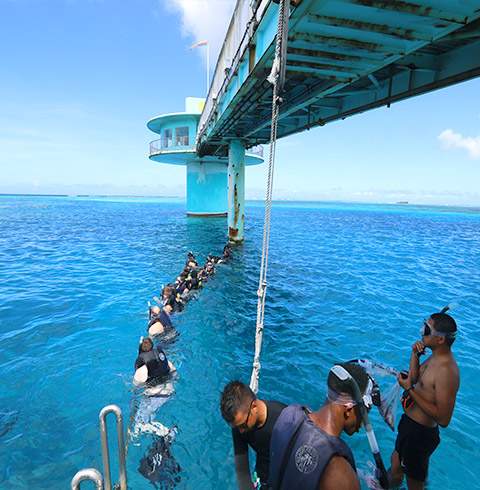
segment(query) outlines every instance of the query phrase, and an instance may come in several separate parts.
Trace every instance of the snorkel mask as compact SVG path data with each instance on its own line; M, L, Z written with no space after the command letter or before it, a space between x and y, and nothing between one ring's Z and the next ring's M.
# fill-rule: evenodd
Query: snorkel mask
M380 391L378 385L372 376L367 373L369 379L367 386L363 395L360 394L363 405L365 406L366 410L370 410L374 405L380 408L381 400ZM353 398L349 395L339 394L329 387L327 393L327 398L330 402L343 405L350 405L348 404L357 405L358 403L357 398ZM334 368L340 367L344 370L341 366L335 365L331 370L337 377L341 379ZM352 377L352 380L356 383Z
M382 460L376 439L367 412L368 408L377 402L379 407L380 392L373 379L369 375L369 382L363 396L356 381L345 368L339 365L335 365L330 370L334 375L342 381L348 383L351 387L354 394L354 399L348 395L340 395L329 389L327 397L330 400L329 396L335 394L337 397L337 402L341 404L341 398L348 399L348 403L352 403L358 405L364 424L367 436L379 473L376 475L382 488L389 489L389 477Z

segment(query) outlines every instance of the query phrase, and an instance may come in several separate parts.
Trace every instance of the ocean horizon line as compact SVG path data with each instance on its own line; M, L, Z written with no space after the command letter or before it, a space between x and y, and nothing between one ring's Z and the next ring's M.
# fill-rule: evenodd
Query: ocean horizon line
M375 201L335 200L302 199L286 198L274 198L272 202L310 203L341 204L378 205L418 206L455 208L463 208L480 209L480 205L464 204L453 204L421 203L406 201ZM140 195L120 194L47 194L41 193L37 194L31 193L0 193L0 197L44 197L67 198L107 198L140 199L182 199L186 200L185 196ZM245 197L245 202L265 202L266 198L249 198Z

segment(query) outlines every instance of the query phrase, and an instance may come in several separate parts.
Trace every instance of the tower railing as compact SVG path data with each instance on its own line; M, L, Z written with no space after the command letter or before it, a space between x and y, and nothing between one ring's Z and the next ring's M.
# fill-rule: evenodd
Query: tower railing
M155 155L163 153L185 151L196 151L196 137L188 137L180 136L182 137L170 138L162 138L154 140L150 142L150 151L149 156ZM247 150L247 154L252 154L263 158L263 145L257 145Z
M196 137L180 136L179 137L163 138L158 139L150 142L150 156L155 154L172 151L195 151L196 145Z

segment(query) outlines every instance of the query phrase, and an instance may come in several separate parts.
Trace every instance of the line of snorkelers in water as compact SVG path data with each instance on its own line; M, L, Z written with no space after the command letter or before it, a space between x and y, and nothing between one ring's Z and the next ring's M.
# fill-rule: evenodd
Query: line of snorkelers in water
M208 255L204 267L199 266L193 253L189 251L184 268L173 283L168 284L162 288L161 299L155 296L154 300L159 304L149 308L148 338L141 337L138 356L135 362L135 371L134 382L138 385L144 383L150 388L162 382L162 378L175 370L174 366L168 361L165 354L160 346L154 348L153 338L158 335L165 334L173 328L171 317L182 312L187 302L193 298L196 291L200 290L205 284L217 274L215 265L232 263L233 257L233 251L229 244L224 247L222 256ZM154 394L155 390L146 393Z
M163 349L168 341L169 333L175 333L171 318L182 312L187 302L192 299L205 284L217 274L216 265L232 263L233 252L230 246L225 245L222 256L208 255L204 267L200 267L193 252L189 252L184 268L174 282L162 287L161 299L154 297L158 305L151 307L149 302L149 311L148 336L140 339L138 355L135 361L134 385L144 389L144 396L139 403L135 402L135 407L132 418L132 438L140 432L152 434L151 444L140 462L139 472L155 486L159 483L166 488L174 487L179 481L180 466L175 461L170 451L170 446L175 437L177 426L167 427L155 420L157 410L167 401L174 390L172 376L176 375L176 368L168 359ZM161 337L161 342L154 347L154 337Z

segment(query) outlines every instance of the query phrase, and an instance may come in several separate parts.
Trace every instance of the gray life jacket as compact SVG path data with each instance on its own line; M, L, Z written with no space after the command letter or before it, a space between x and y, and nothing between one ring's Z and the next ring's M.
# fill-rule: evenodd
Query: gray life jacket
M284 409L277 421L274 428L270 445L270 470L268 482L272 490L288 490L296 488L304 490L317 489L324 471L333 456L338 455L344 457L355 471L355 462L351 450L343 440L327 433L318 427L307 415L313 411L308 407L295 404Z

